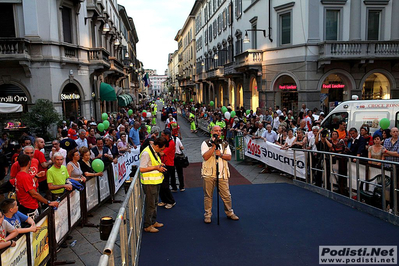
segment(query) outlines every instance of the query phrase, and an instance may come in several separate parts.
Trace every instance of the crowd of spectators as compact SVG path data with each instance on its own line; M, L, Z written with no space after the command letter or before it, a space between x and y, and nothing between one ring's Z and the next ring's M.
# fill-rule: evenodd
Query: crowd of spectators
M183 113L194 113L197 121L205 121L209 124L208 131L214 125L219 125L223 130L223 134L232 146L234 138L238 133L253 139L261 139L278 145L283 149L293 148L314 151L325 151L340 154L345 154L365 158L369 158L399 162L399 154L398 129L394 127L390 129L378 129L374 134L370 134L370 128L367 123L358 128L347 128L347 120L343 119L338 123L338 128L328 130L320 127L321 122L325 118L325 114L316 108L312 110L308 109L306 104L302 104L301 109L296 113L286 108L280 109L278 105L274 109L271 107L266 109L246 110L242 107L237 107L233 110L232 106L227 106L227 113L222 111L222 107L214 107L191 103L179 106ZM348 194L347 178L343 177L348 175L347 158L336 156L332 162L338 165L338 193ZM311 153L313 161L313 168L324 169L324 159L329 160L330 157ZM323 185L322 172L315 170L315 184L319 186ZM327 187L330 187L330 164L328 160L327 167ZM278 170L265 166L260 173L267 173ZM370 164L380 166L379 162ZM361 160L361 163L367 163L367 160ZM356 162L356 158L351 161Z
M124 108L117 113L107 114L109 127L101 132L98 124L103 121L88 120L83 117L76 118L71 117L69 122L63 120L58 128L56 137L50 141L52 147L46 147L44 139L39 136L32 136L26 132L18 139L9 139L8 134L3 134L0 143L1 150L0 155L0 179L2 183L0 187L0 194L3 200L0 206L0 249L15 245L14 239L18 234L35 231L39 229L35 224L35 220L43 210L49 206L54 208L58 207L59 199L65 192L74 189L74 185L85 183L88 178L102 176L103 172L95 172L92 167L92 160L101 159L105 166L105 171L112 162L117 162L117 158L131 149L143 144L150 135L151 129L150 112L143 112L143 110L156 110L155 103L148 102L139 108L131 110Z

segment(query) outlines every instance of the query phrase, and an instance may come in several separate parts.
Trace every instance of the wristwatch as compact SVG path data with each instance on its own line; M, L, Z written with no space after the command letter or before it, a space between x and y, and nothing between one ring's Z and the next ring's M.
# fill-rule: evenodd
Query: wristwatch
M47 202L47 206L48 205L52 202L48 200Z

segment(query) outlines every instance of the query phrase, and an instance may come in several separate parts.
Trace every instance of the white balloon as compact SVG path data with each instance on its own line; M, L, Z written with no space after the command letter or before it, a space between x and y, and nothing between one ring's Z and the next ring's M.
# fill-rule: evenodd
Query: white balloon
M226 119L230 119L231 118L231 114L229 112L225 112L224 115Z
M151 116L151 112L147 112L147 116L145 117L150 118Z

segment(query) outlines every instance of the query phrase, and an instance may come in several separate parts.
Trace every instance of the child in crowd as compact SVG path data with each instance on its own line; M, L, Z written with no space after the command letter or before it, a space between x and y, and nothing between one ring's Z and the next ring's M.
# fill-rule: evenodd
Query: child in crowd
M6 248L9 247L15 247L17 243L13 240L18 234L18 230L12 226L9 222L4 219L4 215L2 211L0 209L0 249Z
M21 233L34 232L40 228L36 226L36 225L33 219L18 211L18 207L17 202L15 199L5 199L1 204L1 209L4 215L4 219L11 224L14 228L18 229L18 233ZM26 228L22 228L22 222L25 222L31 225L30 227Z

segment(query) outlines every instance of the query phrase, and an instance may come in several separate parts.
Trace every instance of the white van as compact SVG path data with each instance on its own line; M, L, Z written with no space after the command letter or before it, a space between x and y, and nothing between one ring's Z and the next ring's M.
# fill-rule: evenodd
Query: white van
M380 128L379 122L383 118L388 118L390 121L390 128L399 126L399 99L393 99L391 100L355 100L343 102L330 112L321 123L321 127L327 128L331 131L338 128L339 124L344 120L347 124L347 130L353 127L359 131L361 126L366 123L369 126L371 135Z

